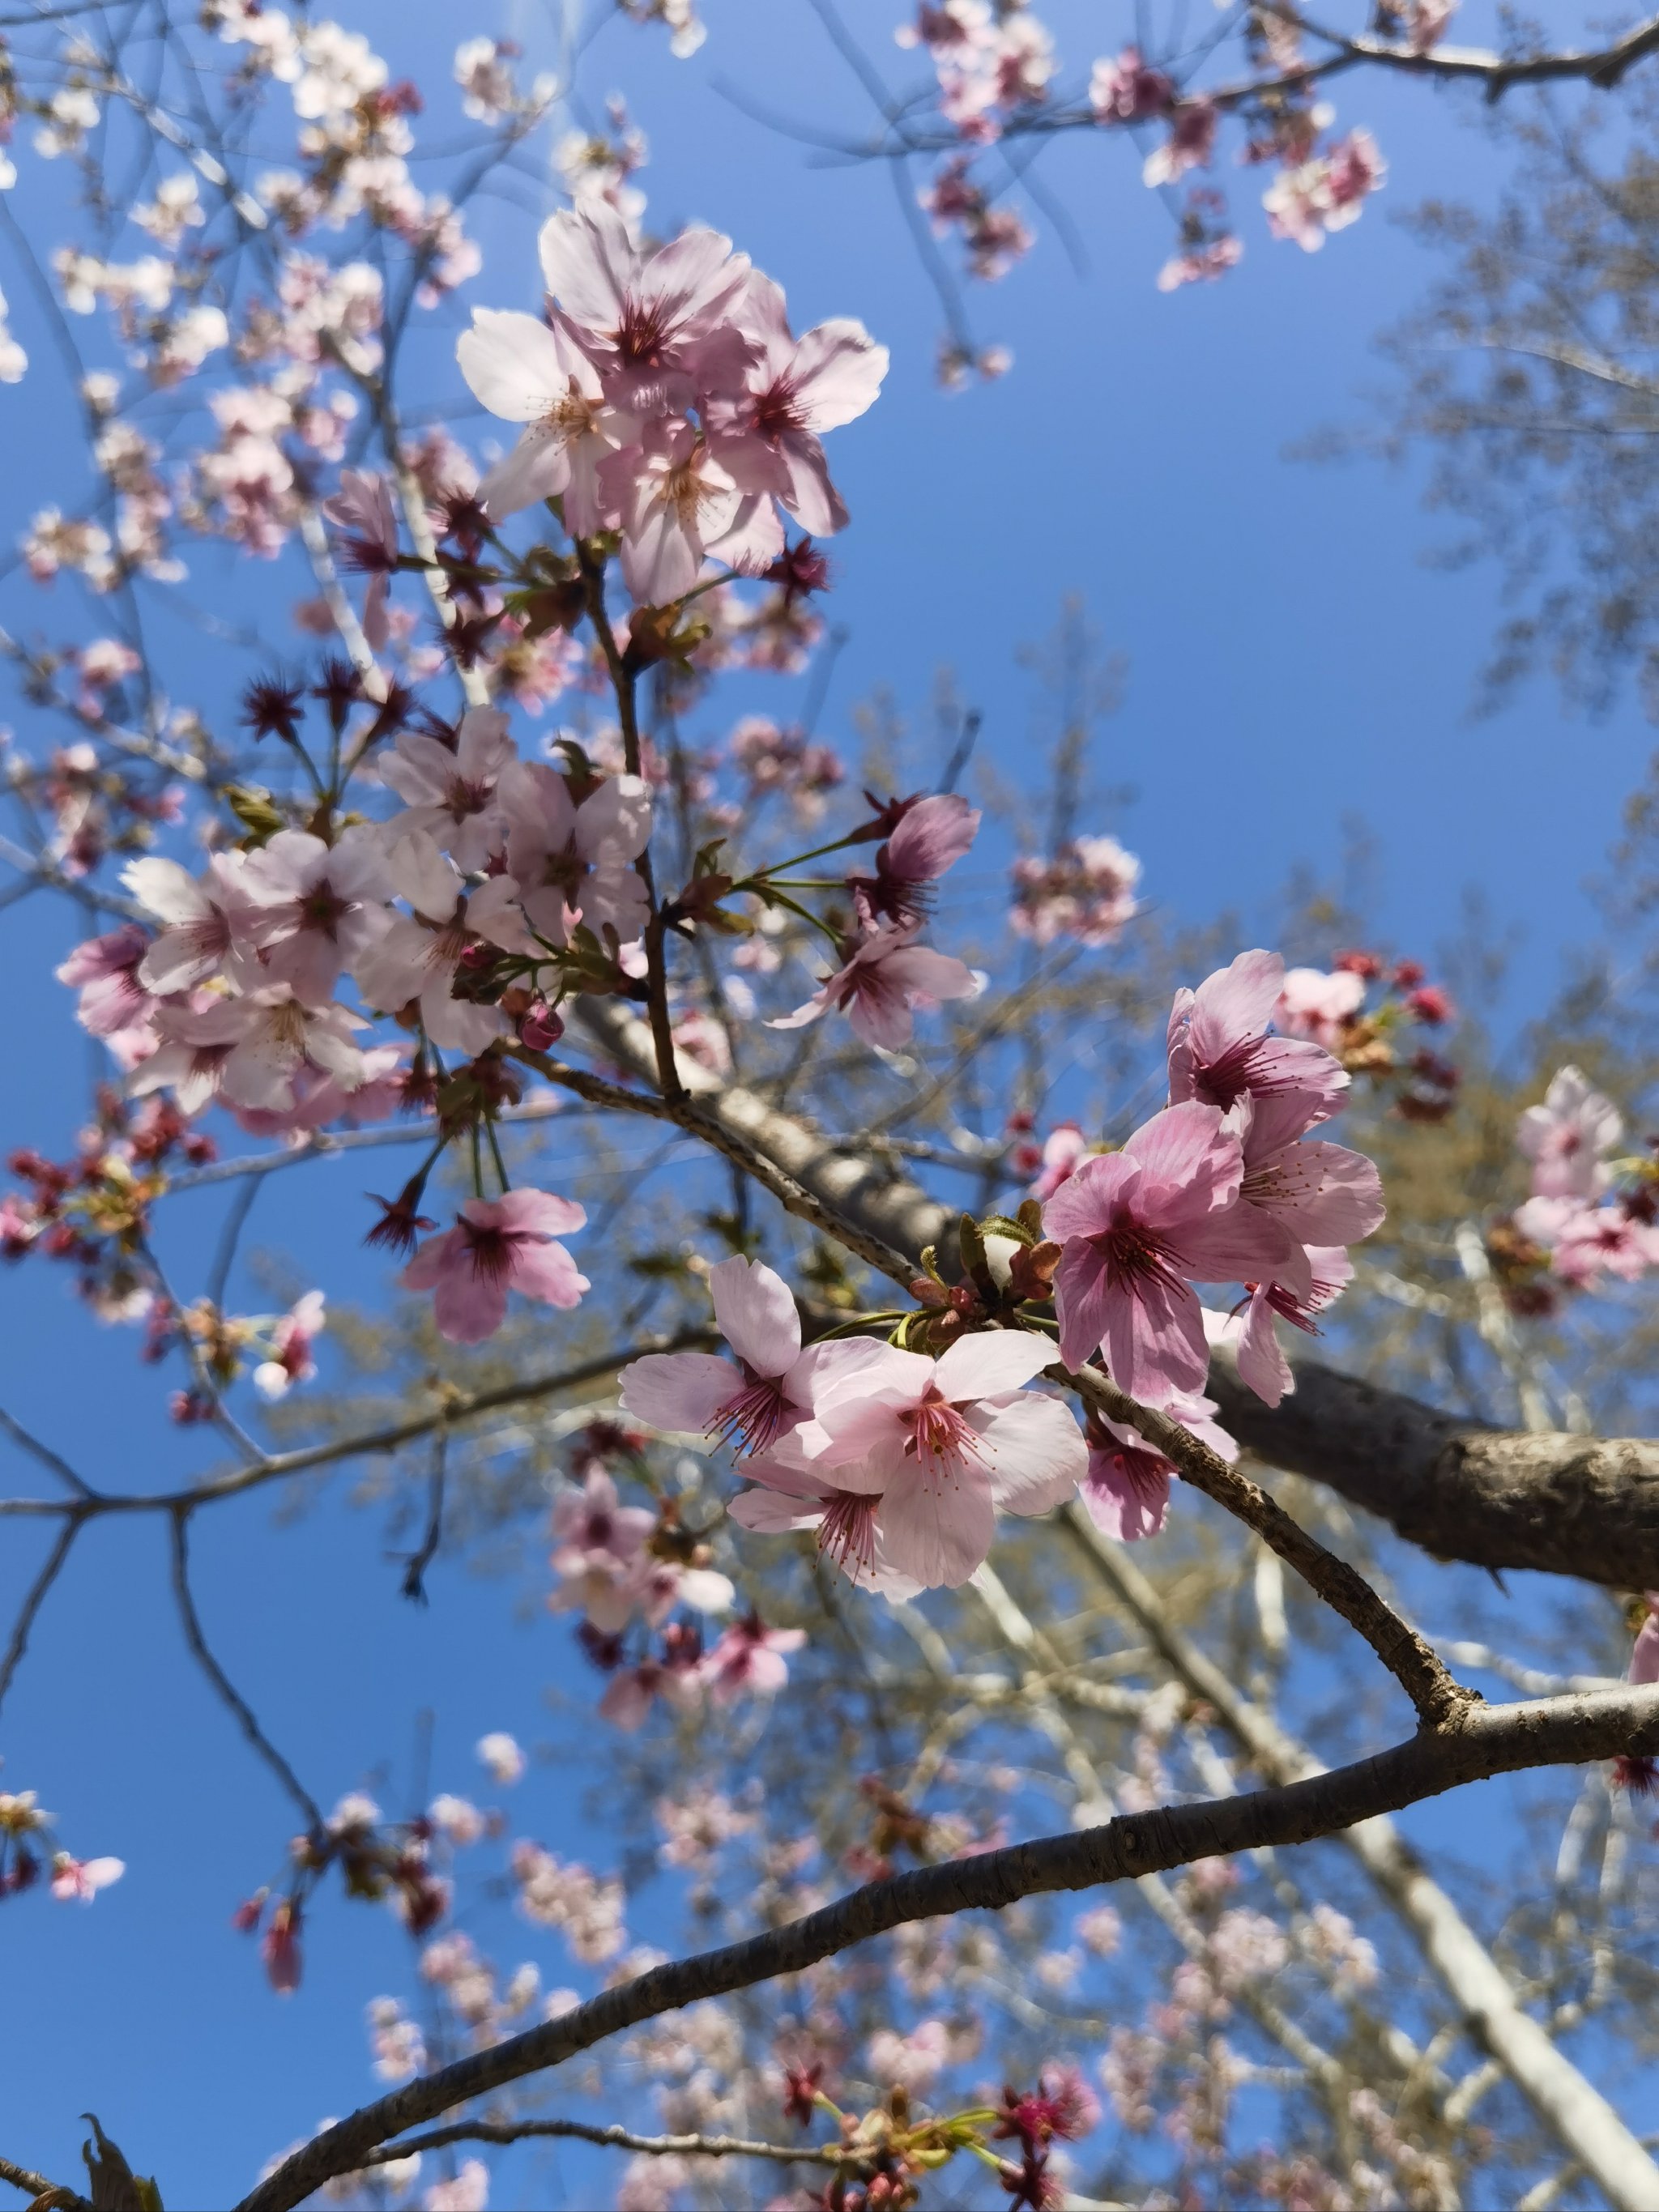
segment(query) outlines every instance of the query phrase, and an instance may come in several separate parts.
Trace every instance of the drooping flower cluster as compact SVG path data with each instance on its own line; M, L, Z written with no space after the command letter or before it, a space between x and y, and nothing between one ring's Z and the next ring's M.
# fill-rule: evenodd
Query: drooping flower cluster
M1139 908L1135 893L1141 871L1139 860L1109 835L1077 836L1049 857L1021 856L1013 864L1014 896L1009 917L1015 932L1041 945L1068 939L1095 948L1114 943Z

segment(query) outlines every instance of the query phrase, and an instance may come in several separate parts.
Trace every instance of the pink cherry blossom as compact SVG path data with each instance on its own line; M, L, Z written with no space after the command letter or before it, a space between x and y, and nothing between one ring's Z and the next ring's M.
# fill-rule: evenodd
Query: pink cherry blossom
M1358 1012L1365 998L1365 978L1349 969L1329 973L1302 966L1285 972L1278 1000L1272 1011L1273 1020L1286 1036L1311 1040L1328 1048L1339 1042L1344 1025Z
M1201 1310L1191 1282L1281 1279L1303 1290L1309 1287L1307 1264L1293 1235L1267 1212L1236 1204L1243 1174L1243 1146L1216 1107L1189 1101L1171 1106L1134 1133L1121 1152L1084 1161L1044 1208L1044 1234L1064 1247L1054 1280L1062 1358L1075 1368L1100 1347L1113 1379L1130 1395L1155 1404L1171 1393L1200 1390L1208 1367Z
M641 414L687 406L697 391L736 385L753 350L727 319L750 273L748 256L732 253L730 240L709 229L692 228L647 256L636 246L621 215L603 200L550 216L538 236L543 275L568 330L598 368L611 404Z
M266 1399L283 1397L295 1382L307 1381L316 1370L311 1346L325 1327L325 1293L315 1289L303 1295L289 1312L279 1320L271 1334L271 1357L254 1368L254 1385Z
M1244 1096L1236 1110L1243 1144L1244 1174L1239 1194L1241 1204L1271 1214L1305 1246L1340 1247L1360 1241L1380 1225L1386 1214L1378 1170L1371 1160L1349 1148L1303 1136L1310 1121L1323 1114L1325 1101L1318 1093L1276 1090Z
M1041 1152L1042 1167L1039 1175L1030 1188L1030 1195L1044 1204L1070 1178L1091 1149L1081 1128L1073 1121L1058 1123L1044 1140Z
M503 770L517 757L505 714L489 707L473 707L462 717L453 749L424 732L406 730L378 763L381 781L404 799L406 810L397 817L397 834L424 833L448 852L461 872L481 872L504 842L507 824L497 786Z
M1147 64L1136 46L1126 46L1115 62L1102 58L1094 64L1089 87L1089 100L1097 119L1103 123L1144 121L1167 113L1174 102L1174 87L1168 75Z
M1207 167L1212 158L1219 112L1211 100L1202 97L1181 102L1170 114L1170 137L1147 156L1143 165L1143 180L1150 188L1174 184L1194 167Z
M147 1020L152 1000L138 979L138 971L149 947L149 934L137 924L126 923L116 930L79 944L55 970L56 979L80 991L76 1018L91 1035L106 1038Z
M647 1355L623 1369L619 1380L623 1409L665 1432L705 1436L731 1444L738 1456L767 1451L810 1414L814 1393L833 1374L848 1370L873 1358L878 1348L867 1341L838 1340L802 1351L799 1317L793 1296L781 1277L763 1263L733 1255L709 1269L709 1283L718 1324L737 1357L737 1364L701 1352Z
M561 498L567 525L574 534L588 536L603 527L606 508L599 491L598 467L635 428L631 419L606 406L597 368L570 332L521 312L474 308L472 327L458 340L457 359L474 396L495 416L526 425L514 447L489 470L479 487L477 497L496 521L546 498Z
M51 1895L62 1901L76 1901L89 1905L100 1891L118 1881L125 1872L125 1863L118 1857L106 1856L78 1861L64 1851L55 1855L51 1885Z
M1628 1671L1628 1680L1634 1685L1651 1684L1659 1680L1659 1594L1647 1591L1644 1595L1649 1610L1635 1639Z
M365 1073L364 1059L353 1035L367 1026L362 1018L336 1005L316 1010L302 1005L285 985L233 999L210 1000L206 1005L162 1005L154 1017L161 1044L129 1079L135 1096L170 1086L183 1111L193 1114L220 1093L233 1104L288 1113L295 1104L295 1088L309 1070L337 1079L347 1091L361 1085Z
M471 1344L483 1341L502 1325L509 1289L564 1310L574 1308L591 1285L556 1237L583 1227L586 1218L584 1208L572 1201L533 1189L519 1189L493 1201L475 1198L463 1203L453 1229L426 1239L401 1275L404 1288L434 1291L434 1316L440 1334L452 1341Z
M1523 1234L1550 1252L1553 1272L1580 1288L1590 1288L1606 1273L1630 1282L1659 1264L1659 1230L1629 1216L1616 1206L1591 1206L1577 1199L1541 1197L1531 1199L1516 1210L1516 1223Z
M772 1019L767 1026L783 1030L805 1025L833 1008L847 1012L854 1032L872 1046L895 1048L908 1042L914 1034L914 1010L918 1003L973 997L981 987L973 972L960 960L916 943L918 925L881 925L845 946L845 965L824 980L812 998L789 1015Z
M613 930L620 945L635 943L643 933L647 910L643 888L634 863L650 839L652 812L650 789L642 779L625 774L607 778L575 805L568 780L545 763L517 763L504 770L501 789L508 829L505 857L513 890L526 921L547 944L565 947L579 923L597 936Z
M1607 1188L1612 1178L1603 1157L1615 1148L1623 1133L1623 1119L1610 1100L1592 1088L1581 1071L1571 1064L1556 1072L1542 1103L1528 1108L1520 1117L1516 1139L1520 1151L1533 1162L1532 1190L1534 1197L1593 1199Z
M971 847L981 823L981 813L958 794L941 793L904 803L899 820L876 853L876 874L871 878L849 869L849 883L863 909L878 918L902 924L918 922L931 902L931 888Z
M248 979L252 968L251 933L260 916L256 887L246 878L246 857L240 853L215 854L199 881L175 861L150 856L127 864L121 880L135 899L164 925L139 965L139 978L147 989L160 994L178 992L223 973L240 980Z
M1321 1043L1268 1035L1268 1023L1284 1006L1287 983L1283 960L1278 954L1259 950L1239 954L1227 968L1212 973L1195 991L1183 988L1176 992L1167 1029L1170 1103L1194 1099L1226 1109L1247 1096L1276 1097L1289 1093L1305 1094L1308 1111L1297 1133L1335 1111L1349 1085L1349 1077ZM1324 980L1334 983L1360 980L1340 975Z
M558 1611L580 1607L598 1628L608 1634L620 1631L647 1594L642 1586L641 1569L649 1570L644 1549L656 1517L643 1508L620 1505L614 1480L602 1468L591 1468L580 1491L563 1491L555 1503L551 1521L555 1547L550 1561L562 1584L552 1602Z
M1267 1404L1275 1406L1295 1389L1295 1378L1278 1340L1273 1320L1279 1316L1307 1334L1319 1334L1315 1317L1333 1303L1352 1278L1354 1268L1342 1249L1308 1246L1304 1254L1311 1278L1311 1290L1297 1293L1276 1282L1250 1284L1243 1323L1236 1336L1239 1378Z
M664 605L684 596L699 579L706 555L738 524L744 496L702 434L683 420L673 418L647 422L638 445L624 448L601 465L600 482L605 501L619 513L623 533L622 563L624 580L635 600L648 605ZM755 560L762 568L781 550L781 532L776 546L758 548Z
M375 472L348 469L342 471L338 493L321 507L323 514L345 533L343 564L366 570L370 575L362 618L363 634L373 651L384 649L390 634L386 605L390 580L399 555L397 515L391 489L385 478Z
M738 394L711 397L704 410L710 450L742 492L779 502L811 536L824 537L845 526L848 513L830 481L819 433L849 423L867 410L878 395L890 356L855 319L839 319L819 325L796 341L788 326L784 293L771 279L752 271L732 316L756 353Z
M493 878L471 900L465 895L460 876L428 834L418 830L396 838L385 856L390 881L415 909L414 915L388 918L374 940L354 960L352 972L368 1004L393 1013L416 1001L425 1034L438 1047L471 1054L481 1051L507 1026L498 1009L456 997L453 987L474 933L491 935L512 915L513 885ZM517 940L509 929L504 933L510 950Z
M1160 1534L1165 1519L1174 1464L1146 1442L1137 1429L1091 1413L1087 1427L1088 1468L1080 1490L1084 1505L1098 1527L1120 1541L1133 1541ZM1237 1459L1237 1442L1214 1422L1215 1403L1201 1396L1175 1393L1161 1408L1231 1463Z
M1071 1495L1086 1465L1086 1452L1076 1421L1060 1401L1022 1388L1053 1360L1053 1344L1032 1333L1012 1330L964 1337L936 1359L886 1346L855 1370L830 1376L814 1395L814 1419L787 1438L774 1457L787 1469L872 1502L863 1530L849 1518L845 1547L867 1557L872 1528L879 1526L891 1567L926 1587L962 1584L989 1553L998 1508L1022 1514L1042 1513Z
M347 830L333 846L298 830L280 831L246 860L243 879L261 908L252 934L263 980L291 985L295 996L308 1006L323 1006L332 996L343 969L376 940L381 929L383 902L390 890L380 841L366 827Z
M805 1631L769 1629L753 1613L726 1628L702 1661L701 1676L711 1698L717 1706L730 1704L743 1693L773 1695L786 1685L789 1675L785 1656L800 1649L806 1641Z

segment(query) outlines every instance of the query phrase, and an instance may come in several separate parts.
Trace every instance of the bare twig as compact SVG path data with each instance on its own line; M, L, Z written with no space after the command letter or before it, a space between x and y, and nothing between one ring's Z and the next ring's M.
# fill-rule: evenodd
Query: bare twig
M736 2136L699 2134L641 2136L620 2125L602 2126L571 2119L500 2122L479 2120L448 2124L376 2150L362 2161L367 2169L458 2142L474 2142L501 2145L536 2139L574 2140L657 2156L750 2157L784 2164L816 2164L835 2166L859 2156L834 2144L781 2145Z

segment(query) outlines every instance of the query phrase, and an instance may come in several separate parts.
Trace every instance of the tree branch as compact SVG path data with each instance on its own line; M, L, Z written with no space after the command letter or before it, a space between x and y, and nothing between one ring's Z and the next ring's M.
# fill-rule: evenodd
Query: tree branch
M560 2063L592 2045L665 2012L793 1973L904 1923L971 1910L999 1910L1024 1896L1086 1888L1240 1850L1307 1842L1477 1779L1533 1767L1659 1752L1659 1688L1642 1686L1598 1695L1469 1710L1456 1728L1419 1735L1351 1765L1232 1799L1171 1807L907 1873L861 1888L816 1913L734 1945L657 1967L591 2000L567 2014L409 2083L331 2128L284 2161L244 2199L236 2212L288 2212L333 2175L359 2169L374 2147L462 2102ZM1657 2201L1653 2166L1638 2145L1613 2201L1643 2212Z
M734 2136L692 2134L651 2136L638 2135L620 2125L604 2126L566 2119L500 2122L481 2120L452 2123L372 2152L362 2162L366 2168L389 2164L410 2155L463 2142L504 2145L532 2139L573 2139L648 2155L746 2156L785 2164L808 2163L836 2166L859 2155L837 2145L807 2144L793 2147Z

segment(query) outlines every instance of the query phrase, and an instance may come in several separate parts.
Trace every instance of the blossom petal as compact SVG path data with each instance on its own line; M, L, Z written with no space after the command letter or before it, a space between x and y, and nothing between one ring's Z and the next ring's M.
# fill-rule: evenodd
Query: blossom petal
M800 1352L800 1322L794 1298L780 1275L763 1263L735 1255L711 1268L709 1280L717 1322L728 1343L757 1376L779 1377L791 1368Z

